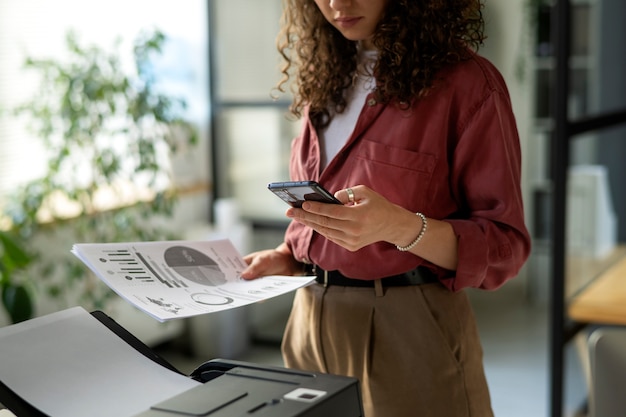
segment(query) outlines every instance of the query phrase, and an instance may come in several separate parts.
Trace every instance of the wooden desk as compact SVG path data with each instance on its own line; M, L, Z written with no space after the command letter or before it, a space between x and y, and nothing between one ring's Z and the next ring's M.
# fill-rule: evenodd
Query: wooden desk
M605 271L597 276L590 284L574 297L568 307L568 314L570 318L576 321L584 323L626 325L626 257L623 257Z
M570 300L579 294L598 278L608 271L612 267L622 260L626 258L626 245L618 245L605 256L599 257L594 257L575 255L569 255L566 262L565 287L565 300Z

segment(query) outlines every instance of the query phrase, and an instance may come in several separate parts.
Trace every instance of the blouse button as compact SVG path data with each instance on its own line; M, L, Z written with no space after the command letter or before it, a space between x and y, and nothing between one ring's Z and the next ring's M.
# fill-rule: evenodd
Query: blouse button
M372 107L376 105L377 103L376 99L372 98L370 98L367 102L368 106Z

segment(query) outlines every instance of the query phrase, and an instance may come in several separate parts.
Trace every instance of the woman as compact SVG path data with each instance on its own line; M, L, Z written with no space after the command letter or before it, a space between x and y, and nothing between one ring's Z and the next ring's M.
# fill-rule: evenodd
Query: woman
M283 356L287 367L359 377L366 417L438 416L491 416L492 412L482 362L482 350L474 319L464 288L495 289L517 274L530 252L530 240L525 226L520 187L520 142L505 83L495 67L476 53L484 38L481 0L286 0L279 49L286 62L280 88L290 79L294 80L293 114L303 117L303 128L292 147L290 173L293 180L318 180L345 205L305 202L301 209L289 208L285 214L291 219L284 241L278 248L249 254L243 277L250 280L263 275L313 273L318 282L297 292L283 341Z

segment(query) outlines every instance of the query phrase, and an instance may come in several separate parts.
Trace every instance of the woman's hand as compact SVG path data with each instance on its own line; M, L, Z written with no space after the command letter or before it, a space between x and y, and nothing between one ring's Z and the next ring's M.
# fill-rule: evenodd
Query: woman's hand
M395 243L403 238L395 229L406 228L406 219L413 221L414 214L392 203L378 193L363 185L359 185L335 192L335 197L341 201L344 205L327 204L310 201L304 203L301 209L289 208L286 214L292 219L312 228L317 232L335 243L351 251L355 251L374 242L383 241ZM352 192L352 201L348 189Z
M245 279L253 279L270 275L297 275L302 273L302 264L296 261L285 243L274 249L266 250L255 252L245 256L244 260L249 266L241 273L241 277Z
M303 204L301 209L289 208L286 213L288 217L314 229L319 234L350 251L356 251L370 244L382 241L401 246L406 246L416 238L422 227L422 220L412 212L391 202L381 195L366 186L358 185L349 188L352 193L352 198L348 189L337 191L334 196L345 205L330 204L308 201ZM428 218L428 229L423 238L410 252L444 268L452 270L456 269L458 258L458 241L450 223Z

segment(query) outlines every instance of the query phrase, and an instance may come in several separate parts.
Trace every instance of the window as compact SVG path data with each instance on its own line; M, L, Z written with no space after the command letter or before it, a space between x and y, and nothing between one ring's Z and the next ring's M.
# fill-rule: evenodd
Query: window
M281 8L281 0L215 0L210 3L212 16L211 37L214 50L213 61L215 120L215 156L217 197L232 197L238 202L242 217L256 222L284 220L285 204L265 189L269 182L288 180L288 162L291 140L298 132L301 124L287 117L290 98L282 94L277 102L272 99L273 89L280 78L279 66L281 61L276 46Z
M53 2L42 0L25 0L17 2L7 1L0 2L0 110L0 197L16 186L42 174L43 149L39 149L39 142L10 114L10 109L34 96L39 82L35 75L24 71L22 65L27 57L61 59L66 50L65 39L68 30L74 30L82 44L96 44L110 51L116 39L121 39L119 50L122 63L132 68L132 43L141 31L155 29L162 31L168 40L162 54L154 64L160 88L173 95L185 99L188 104L186 117L203 129L208 123L208 39L207 6L204 0L188 0L181 4L163 0L146 0L94 2L75 0L60 0ZM181 175L186 182L207 182L208 174L207 152L191 164L183 162Z

